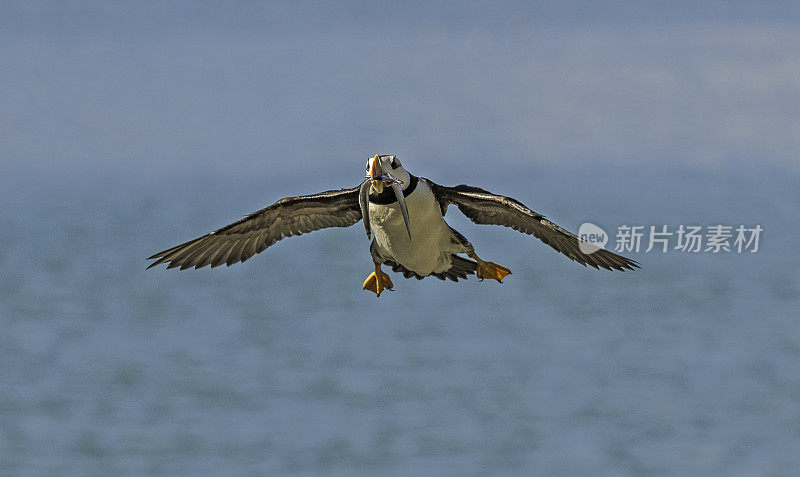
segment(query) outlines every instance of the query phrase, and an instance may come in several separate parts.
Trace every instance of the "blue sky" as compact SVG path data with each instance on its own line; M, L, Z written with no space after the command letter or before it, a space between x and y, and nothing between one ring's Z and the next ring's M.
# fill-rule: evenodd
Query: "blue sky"
M576 168L599 164L648 167L668 165L716 170L753 166L798 171L800 139L800 8L791 2L546 2L467 3L388 2L302 3L221 2L20 2L4 6L0 21L0 139L4 164L39 171L92 171L176 175L188 171L242 174L313 166L325 161L343 161L360 173L361 161L378 151L440 166L468 162L521 168L544 164Z

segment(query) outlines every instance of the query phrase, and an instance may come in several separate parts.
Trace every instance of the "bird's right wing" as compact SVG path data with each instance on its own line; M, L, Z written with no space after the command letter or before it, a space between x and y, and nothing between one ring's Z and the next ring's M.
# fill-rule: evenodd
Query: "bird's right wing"
M168 263L167 269L178 267L182 270L193 267L198 269L209 265L213 268L224 263L229 266L234 263L244 261L284 238L330 227L349 227L361 220L362 216L359 200L359 187L302 196L284 198L265 208L250 214L238 221L190 241L152 255L148 260L157 259L148 269L163 263Z
M498 195L476 187L465 185L450 187L442 186L425 179L439 202L443 216L451 202L468 218L478 224L502 225L536 237L549 246L573 260L584 265L611 270L633 270L640 267L637 262L604 249L598 249L591 253L584 253L581 249L582 240L580 238L535 212L513 198Z

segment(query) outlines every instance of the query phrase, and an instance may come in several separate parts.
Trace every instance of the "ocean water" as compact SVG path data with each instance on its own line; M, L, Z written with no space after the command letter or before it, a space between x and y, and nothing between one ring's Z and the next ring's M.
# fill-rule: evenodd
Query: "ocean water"
M474 243L480 255L514 270L504 283L419 281L393 276L396 290L377 299L360 287L372 267L362 226L334 229L285 240L244 264L201 271L145 270L145 256L225 224L286 195L351 185L323 177L303 178L286 175L148 178L97 174L64 178L30 175L14 184L6 175L0 198L0 475L474 475L795 475L800 465L800 267L796 207L800 200L797 172L742 167L739 171L603 169L576 172L567 166L482 172L491 166L475 161L454 180L432 165L409 166L413 171L447 184L464 181L514 196L572 231L587 220L613 232L618 225L762 225L759 253L631 253L644 269L626 274L584 269L531 238L507 229L472 225L453 208L446 218Z

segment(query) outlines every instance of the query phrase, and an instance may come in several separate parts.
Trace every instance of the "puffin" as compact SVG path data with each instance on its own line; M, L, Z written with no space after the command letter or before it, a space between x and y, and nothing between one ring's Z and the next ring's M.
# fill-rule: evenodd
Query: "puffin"
M409 173L395 155L377 154L367 160L364 181L357 187L284 198L235 222L189 241L154 254L146 260L154 260L147 269L166 263L166 269L181 269L226 266L245 261L284 238L331 227L350 227L362 220L368 240L374 267L361 286L379 297L384 291L395 289L392 280L382 269L384 265L406 278L421 279L432 276L442 280L458 281L474 274L479 280L490 279L501 283L512 272L509 268L480 258L469 240L445 221L446 210L452 204L475 224L501 225L535 237L575 262L598 269L625 271L640 268L639 263L585 241L514 199L469 185L445 186Z

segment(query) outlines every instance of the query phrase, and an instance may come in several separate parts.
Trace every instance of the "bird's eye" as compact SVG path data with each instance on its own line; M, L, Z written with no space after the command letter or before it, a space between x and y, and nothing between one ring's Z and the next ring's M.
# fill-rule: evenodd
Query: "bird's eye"
M397 169L401 165L399 161L395 158L392 158L391 162L391 166L393 169Z

